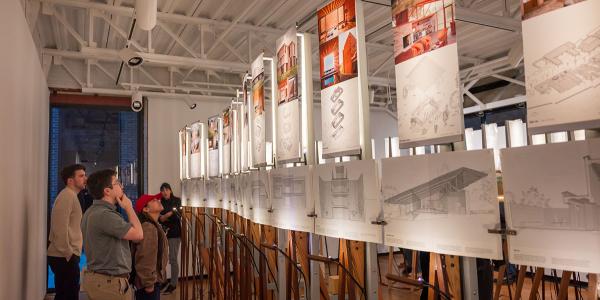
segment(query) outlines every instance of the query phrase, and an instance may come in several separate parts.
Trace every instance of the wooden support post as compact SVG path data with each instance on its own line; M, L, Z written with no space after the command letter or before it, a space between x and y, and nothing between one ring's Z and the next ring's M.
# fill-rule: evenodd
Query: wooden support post
M271 226L263 226L263 230L262 234L264 242L271 245L277 244L277 229ZM274 251L266 251L267 259L267 263L271 271L276 275L277 265L277 253ZM271 277L271 273L267 271L266 275L267 279L267 283L270 285L274 285L274 281L275 279ZM266 299L271 300L275 299L273 290L269 290L266 294Z
M584 299L590 299L595 300L598 298L598 294L597 289L598 281L597 274L589 274L588 281L588 289L584 291L583 292Z
M507 266L508 265L504 264L500 266L499 269L496 281L496 287L494 293L494 300L499 300L500 295L502 286L503 284L503 279L505 275Z
M519 300L522 298L521 296L525 279L526 275L527 266L523 266L523 265L519 267L519 270L517 278L517 284L515 292L515 300Z
M536 268L536 270L531 289L529 297L529 300L536 300L539 287L543 277L544 273L544 268Z
M558 293L559 292L557 300L566 300L568 297L568 289L571 277L573 272L569 271L563 271L562 274Z

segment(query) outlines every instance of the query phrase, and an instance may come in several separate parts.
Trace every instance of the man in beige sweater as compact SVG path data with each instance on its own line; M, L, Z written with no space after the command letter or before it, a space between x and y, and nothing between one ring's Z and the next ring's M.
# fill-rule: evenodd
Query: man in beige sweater
M55 300L65 300L78 299L79 295L79 287L80 277L79 264L82 247L82 234L80 225L82 218L82 210L77 196L80 191L85 188L87 177L86 179L85 166L76 164L65 167L61 172L61 177L66 187L60 192L55 200L51 213L48 254L48 262L52 271L55 275L55 289L56 293Z

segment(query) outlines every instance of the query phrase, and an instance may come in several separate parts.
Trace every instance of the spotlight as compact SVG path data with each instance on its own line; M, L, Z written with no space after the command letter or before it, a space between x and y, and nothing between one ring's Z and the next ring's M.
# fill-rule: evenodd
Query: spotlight
M126 47L119 51L119 55L123 62L124 61L129 67L134 68L140 66L144 61L143 57L137 52L133 51L132 49L127 46Z
M197 106L198 105L194 102L193 101L189 96L186 96L184 99L184 101L190 110L194 110Z

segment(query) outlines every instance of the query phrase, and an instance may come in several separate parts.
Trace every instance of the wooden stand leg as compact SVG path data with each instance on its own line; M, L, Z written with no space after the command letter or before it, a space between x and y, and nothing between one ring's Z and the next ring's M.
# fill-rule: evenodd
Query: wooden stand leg
M584 297L584 299L588 299L595 300L598 298L597 287L598 281L597 274L589 274L588 281L588 289L585 291L583 291Z
M519 272L517 278L517 284L515 292L515 300L520 300L522 296L521 296L525 279L526 275L527 266L520 266L519 268Z
M501 266L500 265L496 281L496 285L494 293L494 300L498 300L499 299L503 283L503 279L505 275L507 266L505 264Z
M562 273L558 296L557 300L566 300L568 297L568 289L571 277L573 272L569 271L563 271Z
M537 268L535 274L532 285L529 297L529 300L536 300L537 298L538 290L544 274L544 268Z

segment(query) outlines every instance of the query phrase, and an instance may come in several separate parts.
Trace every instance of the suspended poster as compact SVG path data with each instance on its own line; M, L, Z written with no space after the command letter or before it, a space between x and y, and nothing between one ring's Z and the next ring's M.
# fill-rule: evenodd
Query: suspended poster
M186 127L178 131L179 145L179 152L180 180L185 180L188 176L188 155L187 150L188 152L187 142L188 132L187 127Z
M214 208L223 208L223 203L222 178L217 177L211 178L205 181L206 196L205 200L205 207Z
M243 99L243 103L241 106L241 143L240 148L241 158L240 156L241 171L247 171L250 165L250 160L252 153L249 149L250 138L249 117L250 106L248 94L247 84L247 80L245 78L242 85Z
M263 57L261 53L251 65L252 73L252 124L251 138L252 142L252 162L254 167L266 166L266 126L265 97L265 88L264 90L265 77Z
M222 174L229 174L231 170L231 146L232 132L231 107L229 106L223 110L221 119L222 121L222 143L223 147L222 156L222 163L223 165Z
M474 150L425 155L409 156L385 159L381 160L382 191L384 218L387 224L384 228L384 245L445 254L494 259L502 258L501 235L487 233L489 229L494 229L500 223L496 177L493 150Z
M359 104L361 97L360 79L358 75L358 48L360 41L357 33L356 0L334 0L317 11L318 22L320 75L321 87L321 113L322 123L323 157L327 158L345 155L355 155L360 153L359 116Z
M214 177L220 175L220 157L219 148L221 143L219 126L220 120L219 116L215 116L208 118L208 173L209 177Z
M377 221L381 214L381 207L376 160L363 160L332 164L322 164L314 167L312 189L315 202L315 211L317 216L315 222L315 233L320 235L376 243L382 243L381 226L372 224L373 221Z
M205 149L202 149L203 143L202 144L203 130L203 123L197 122L192 124L190 128L191 130L190 152L189 163L189 168L190 166L189 174L191 178L200 178L203 174L201 166L202 166L202 153ZM182 145L183 148L188 148L183 145Z
M230 153L231 161L230 174L238 174L241 169L241 142L242 128L241 124L242 112L242 108L243 104L238 102L234 102L231 106L232 108L230 113L231 141L231 155Z
M301 167L283 168L278 168L270 170L270 192L272 219L272 226L283 229L307 232L314 232L314 222L313 218L308 216L314 214L314 202L311 196L312 176L312 166L299 166Z
M291 28L276 42L277 48L277 79L278 83L277 122L277 159L279 163L294 161L298 161L301 157L301 147L300 138L301 134L300 113L300 100L298 90L299 71L298 60L298 40L296 34L296 28Z
M272 226L271 221L270 197L269 178L269 171L263 170L251 171L250 176L251 199L250 205L252 212L252 217L250 219L255 223Z
M461 140L463 135L464 127L462 108L462 98L459 85L458 51L456 41L455 7L454 0L392 0L392 23L393 29L399 139L401 148L408 148L426 145L448 143Z
M527 120L529 133L533 134L600 127L600 47L600 1L595 0L581 1L536 1L530 0L522 3L523 19L522 28L527 100Z
M511 148L501 150L506 212L507 227L516 230L517 235L508 235L509 257L510 262L515 264L581 272L600 273L600 139Z

